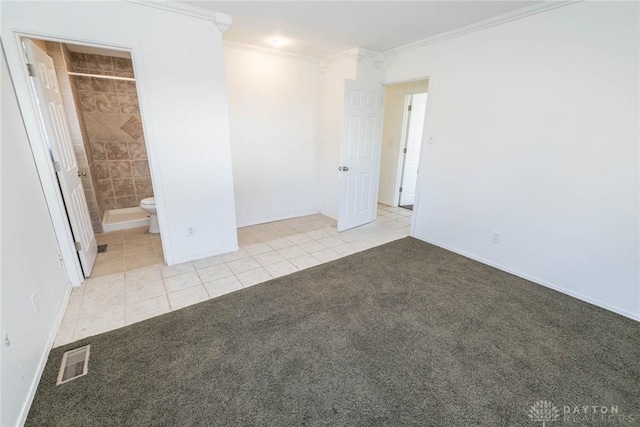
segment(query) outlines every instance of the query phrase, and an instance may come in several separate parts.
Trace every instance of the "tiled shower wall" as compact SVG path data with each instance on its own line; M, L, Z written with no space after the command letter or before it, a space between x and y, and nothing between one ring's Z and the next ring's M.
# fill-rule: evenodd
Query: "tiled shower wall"
M97 195L102 215L105 210L139 206L140 200L153 196L153 192L140 114L135 82L76 76L74 80L88 134L93 160L92 173L97 177ZM75 72L123 77L134 77L131 59L116 57L70 52L71 67Z
M98 182L94 172L94 160L90 147L89 138L76 89L74 80L66 73L71 70L70 53L63 44L48 41L44 43L38 43L39 46L44 46L48 54L52 57L56 71L56 75L61 93L74 150L80 171L86 172L86 176L82 178L83 187L93 227L95 233L102 233L103 229L101 219L104 211L101 207L96 192Z

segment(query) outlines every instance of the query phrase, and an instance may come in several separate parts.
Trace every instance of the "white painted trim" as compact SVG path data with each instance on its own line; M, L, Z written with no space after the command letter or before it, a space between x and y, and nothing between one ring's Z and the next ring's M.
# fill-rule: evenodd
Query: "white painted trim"
M247 224L239 225L238 223L237 227L240 228L249 227L262 224L297 218L310 215L321 214L320 210L311 210L307 211L304 211L300 213L282 215L271 218L265 220L261 220Z
M307 56L297 54L274 49L260 46L241 43L229 41L224 41L223 45L226 48L241 50L268 55L303 61L316 64L320 63L319 59Z
M640 322L640 313L636 314L602 302L544 280L520 272L506 267L502 265L448 246L436 241L418 236L414 232L412 227L410 236L425 242L481 263L487 265L537 284L557 291L564 294L596 306L623 316Z
M396 172L394 192L393 207L399 207L400 192L399 187L401 187L404 162L404 150L408 131L409 119L409 115L408 106L411 105L409 99L413 94L404 93L404 99L403 114L401 136L398 151L398 159L396 167Z
M381 65L376 65L377 68L383 64L385 58L385 54L380 52L360 47L354 47L319 61L321 67L325 67L329 64L338 60L351 57L357 57L358 62L367 57L372 58Z
M428 80L428 91L429 95L425 113L425 119L423 131L423 139L421 147L418 173L425 168L424 164L425 160L424 158L426 150L424 138L428 133L429 118L433 103L433 98L432 91L436 69L434 68L430 68L422 71L411 72L412 76L411 77L399 78L383 82L383 86L386 86L424 80ZM410 235L413 236L419 210L420 180L419 178L416 183L414 206L410 230ZM396 204L399 200L399 195L396 195Z
M28 138L30 147L38 173L40 182L54 229L67 275L73 287L79 287L84 280L84 276L80 264L66 211L54 168L47 147L45 131L41 125L37 108L37 101L35 93L31 90L30 79L26 64L26 55L21 42L22 37L40 38L39 37L12 30L11 36L5 39L4 47L10 74L20 109L22 118Z
M324 66L331 63L341 59L347 58L353 56L357 56L358 52L358 48L356 47L357 48L352 48L331 56L322 60L321 63Z
M217 26L222 35L232 25L232 18L230 15L193 5L171 0L123 0L131 3L163 10L188 16L211 21Z
M51 350L53 347L58 332L68 305L73 287L69 286L67 289L66 293L60 308L55 322L51 331L45 347L46 351L42 354L36 370L36 374L29 388L27 398L24 402L19 414L17 426L23 426L25 423L43 373Z
M232 247L228 250L221 252L218 250L208 251L196 254L197 255L189 255L183 258L181 257L175 258L173 264L166 264L170 266L183 263L190 262L210 257L217 256L228 253L237 251L240 249L238 245Z
M525 7L489 18L429 37L390 49L384 52L385 55L394 55L398 53L422 47L459 36L524 18L533 15L573 4L583 0L567 0L565 1L543 1L527 7Z
M211 21L217 24L231 24L231 16L227 14L216 12L212 10L193 5L172 0L125 0L125 1L136 4L181 14Z

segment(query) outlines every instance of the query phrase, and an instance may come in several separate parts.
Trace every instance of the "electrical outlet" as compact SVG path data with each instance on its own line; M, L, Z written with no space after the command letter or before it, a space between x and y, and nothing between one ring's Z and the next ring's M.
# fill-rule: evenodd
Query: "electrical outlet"
M39 305L36 293L32 293L31 298L32 303L35 313L37 314L39 310Z
M190 236L195 236L195 227L193 226L188 226L187 229L187 235Z
M495 244L499 244L501 236L501 233L496 231L494 231L492 232L491 241Z

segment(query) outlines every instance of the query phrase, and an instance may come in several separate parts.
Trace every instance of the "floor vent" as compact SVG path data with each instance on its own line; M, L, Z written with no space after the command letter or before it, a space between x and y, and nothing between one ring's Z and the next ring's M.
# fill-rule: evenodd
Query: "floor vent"
M107 248L108 244L97 245L98 251L98 253L102 253L107 252Z
M68 351L64 353L57 381L57 386L87 374L88 370L88 365L90 350L90 345L88 345L83 347Z

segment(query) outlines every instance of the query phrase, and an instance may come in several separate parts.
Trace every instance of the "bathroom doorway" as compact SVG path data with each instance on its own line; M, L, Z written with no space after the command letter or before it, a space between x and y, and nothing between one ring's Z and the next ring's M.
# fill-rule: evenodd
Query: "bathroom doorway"
M385 85L383 132L380 178L378 200L381 205L393 208L401 208L401 211L393 213L400 215L407 212L413 212L417 180L417 176L425 122L429 82L427 79L403 83Z
M103 237L126 230L147 231L149 226L149 202L154 196L131 53L128 51L25 38L23 44L28 62L32 88L40 106L40 121L47 136L48 150L52 160L84 277L100 274L105 261L117 263L119 252L124 259L124 246ZM109 257L97 255L99 244L102 251L111 250ZM154 253L156 260L163 256L160 243L159 255ZM47 74L47 78L37 78L38 74Z

